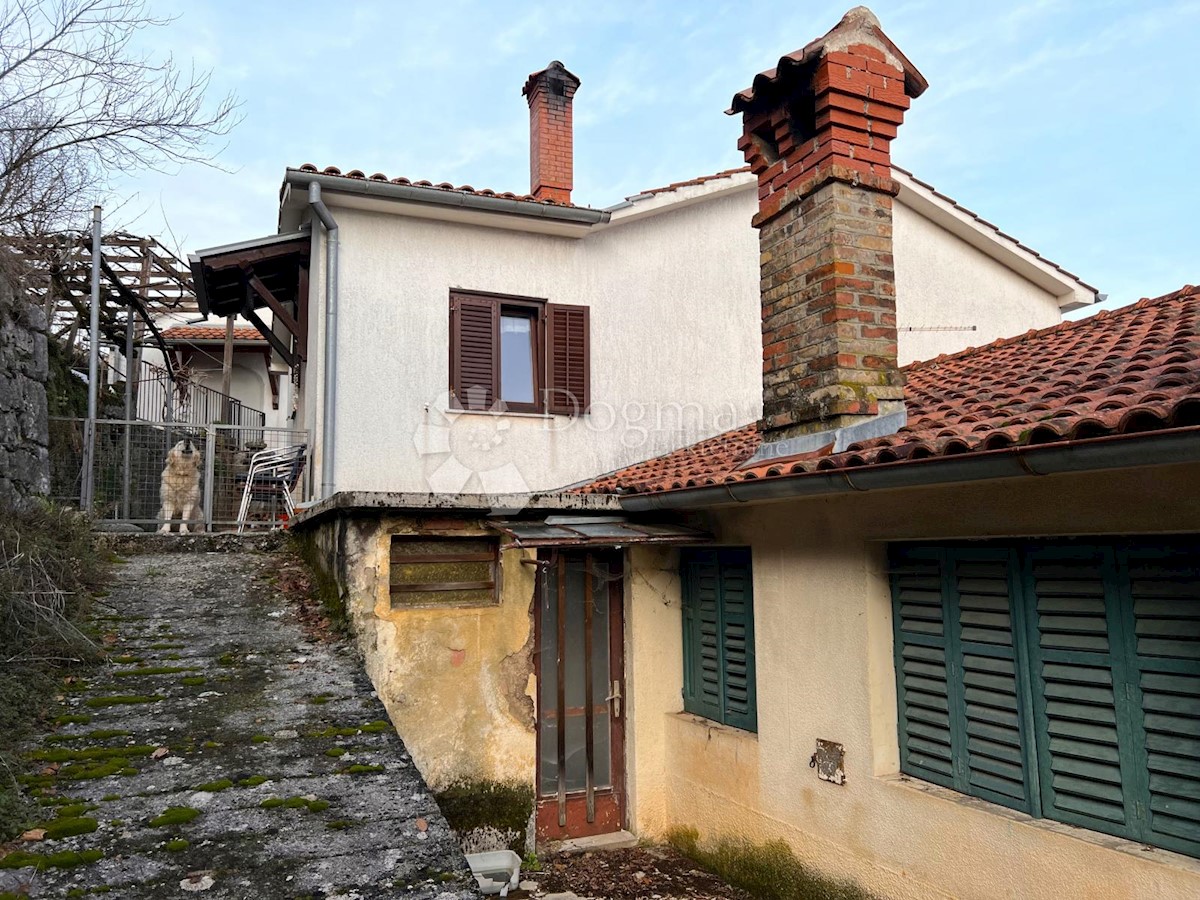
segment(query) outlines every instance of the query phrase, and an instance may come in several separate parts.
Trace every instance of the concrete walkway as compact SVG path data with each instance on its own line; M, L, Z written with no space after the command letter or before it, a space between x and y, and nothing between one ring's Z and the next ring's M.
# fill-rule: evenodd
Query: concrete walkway
M477 896L457 844L370 687L351 645L307 638L290 604L267 582L280 557L255 551L205 552L204 547L232 545L200 538L182 542L199 550L137 554L117 568L117 583L96 618L101 634L108 633L114 665L65 689L62 725L36 748L28 782L46 808L45 839L24 844L22 851L41 855L41 869L13 867L22 857L0 859L0 892L27 890L32 897L71 897L102 893L125 898L171 898L199 893L210 898L392 897L456 899Z

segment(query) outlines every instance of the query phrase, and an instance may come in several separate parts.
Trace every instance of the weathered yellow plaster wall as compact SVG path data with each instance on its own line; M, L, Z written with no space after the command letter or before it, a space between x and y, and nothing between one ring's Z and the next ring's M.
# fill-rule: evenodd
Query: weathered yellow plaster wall
M532 603L536 568L520 562L535 551L502 551L499 605L471 608L392 609L387 578L392 534L431 533L417 520L398 517L369 518L347 521L340 539L335 524L322 529L319 538L329 559L340 550L343 590L368 674L409 752L431 788L436 791L466 779L534 784L535 742ZM476 524L446 531L459 536L493 533Z
M899 776L891 613L884 542L896 539L1200 531L1200 467L1179 465L1132 473L1043 478L787 502L714 510L710 526L724 544L753 544L759 734L752 735L681 714L679 585L664 570L670 561L659 550L631 552L630 664L637 680L632 735L636 790L632 819L640 834L654 836L672 824L694 826L703 835L743 836L756 842L782 837L807 864L892 898L960 898L1173 900L1200 897L1200 861L1026 816ZM845 744L848 783L840 787L819 780L808 764L818 737Z

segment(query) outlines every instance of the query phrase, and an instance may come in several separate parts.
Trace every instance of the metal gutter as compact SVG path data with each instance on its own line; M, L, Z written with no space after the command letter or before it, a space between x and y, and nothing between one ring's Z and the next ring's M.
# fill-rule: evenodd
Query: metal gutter
M1130 435L1115 435L1063 444L1016 447L968 455L932 458L918 462L905 461L792 476L761 479L619 498L623 509L633 512L672 509L689 509L741 503L953 484L982 480L1077 473L1172 464L1200 462L1200 425L1164 432Z
M323 407L322 432L321 497L328 497L334 492L334 426L336 402L337 324L339 227L321 198L320 183L309 184L308 203L326 231L325 248L326 252L325 267L326 284L325 293L325 357L323 363ZM314 243L317 229L312 228Z
M311 189L313 185L332 191L378 198L428 204L586 225L608 222L611 215L608 211L581 207L573 207L470 193L456 190L312 173L289 169L285 175L285 184Z

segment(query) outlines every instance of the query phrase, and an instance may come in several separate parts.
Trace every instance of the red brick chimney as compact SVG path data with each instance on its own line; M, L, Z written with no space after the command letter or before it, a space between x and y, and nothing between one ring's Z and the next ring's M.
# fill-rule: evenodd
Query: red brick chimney
M573 184L573 140L572 111L573 97L581 82L558 61L552 61L547 68L530 75L522 89L530 110L530 153L531 193L537 200L547 200L559 203L569 203Z
M760 428L767 442L855 425L878 415L903 410L903 378L898 369L892 237L892 204L897 188L891 177L890 145L910 103L928 84L882 31L874 14L858 6L824 37L780 59L777 68L757 75L752 87L735 95L729 114L743 114L743 135L738 145L759 181L759 211L753 221L760 237L764 412Z

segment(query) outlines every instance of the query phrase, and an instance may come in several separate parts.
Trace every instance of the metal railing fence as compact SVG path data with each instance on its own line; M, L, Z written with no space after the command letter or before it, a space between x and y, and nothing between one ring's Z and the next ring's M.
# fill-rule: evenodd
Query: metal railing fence
M241 427L264 427L266 419L265 412L246 406L236 399L183 376L172 382L169 371L161 367L141 359L136 370L134 385L135 417L148 422L168 422L201 425L220 423Z

